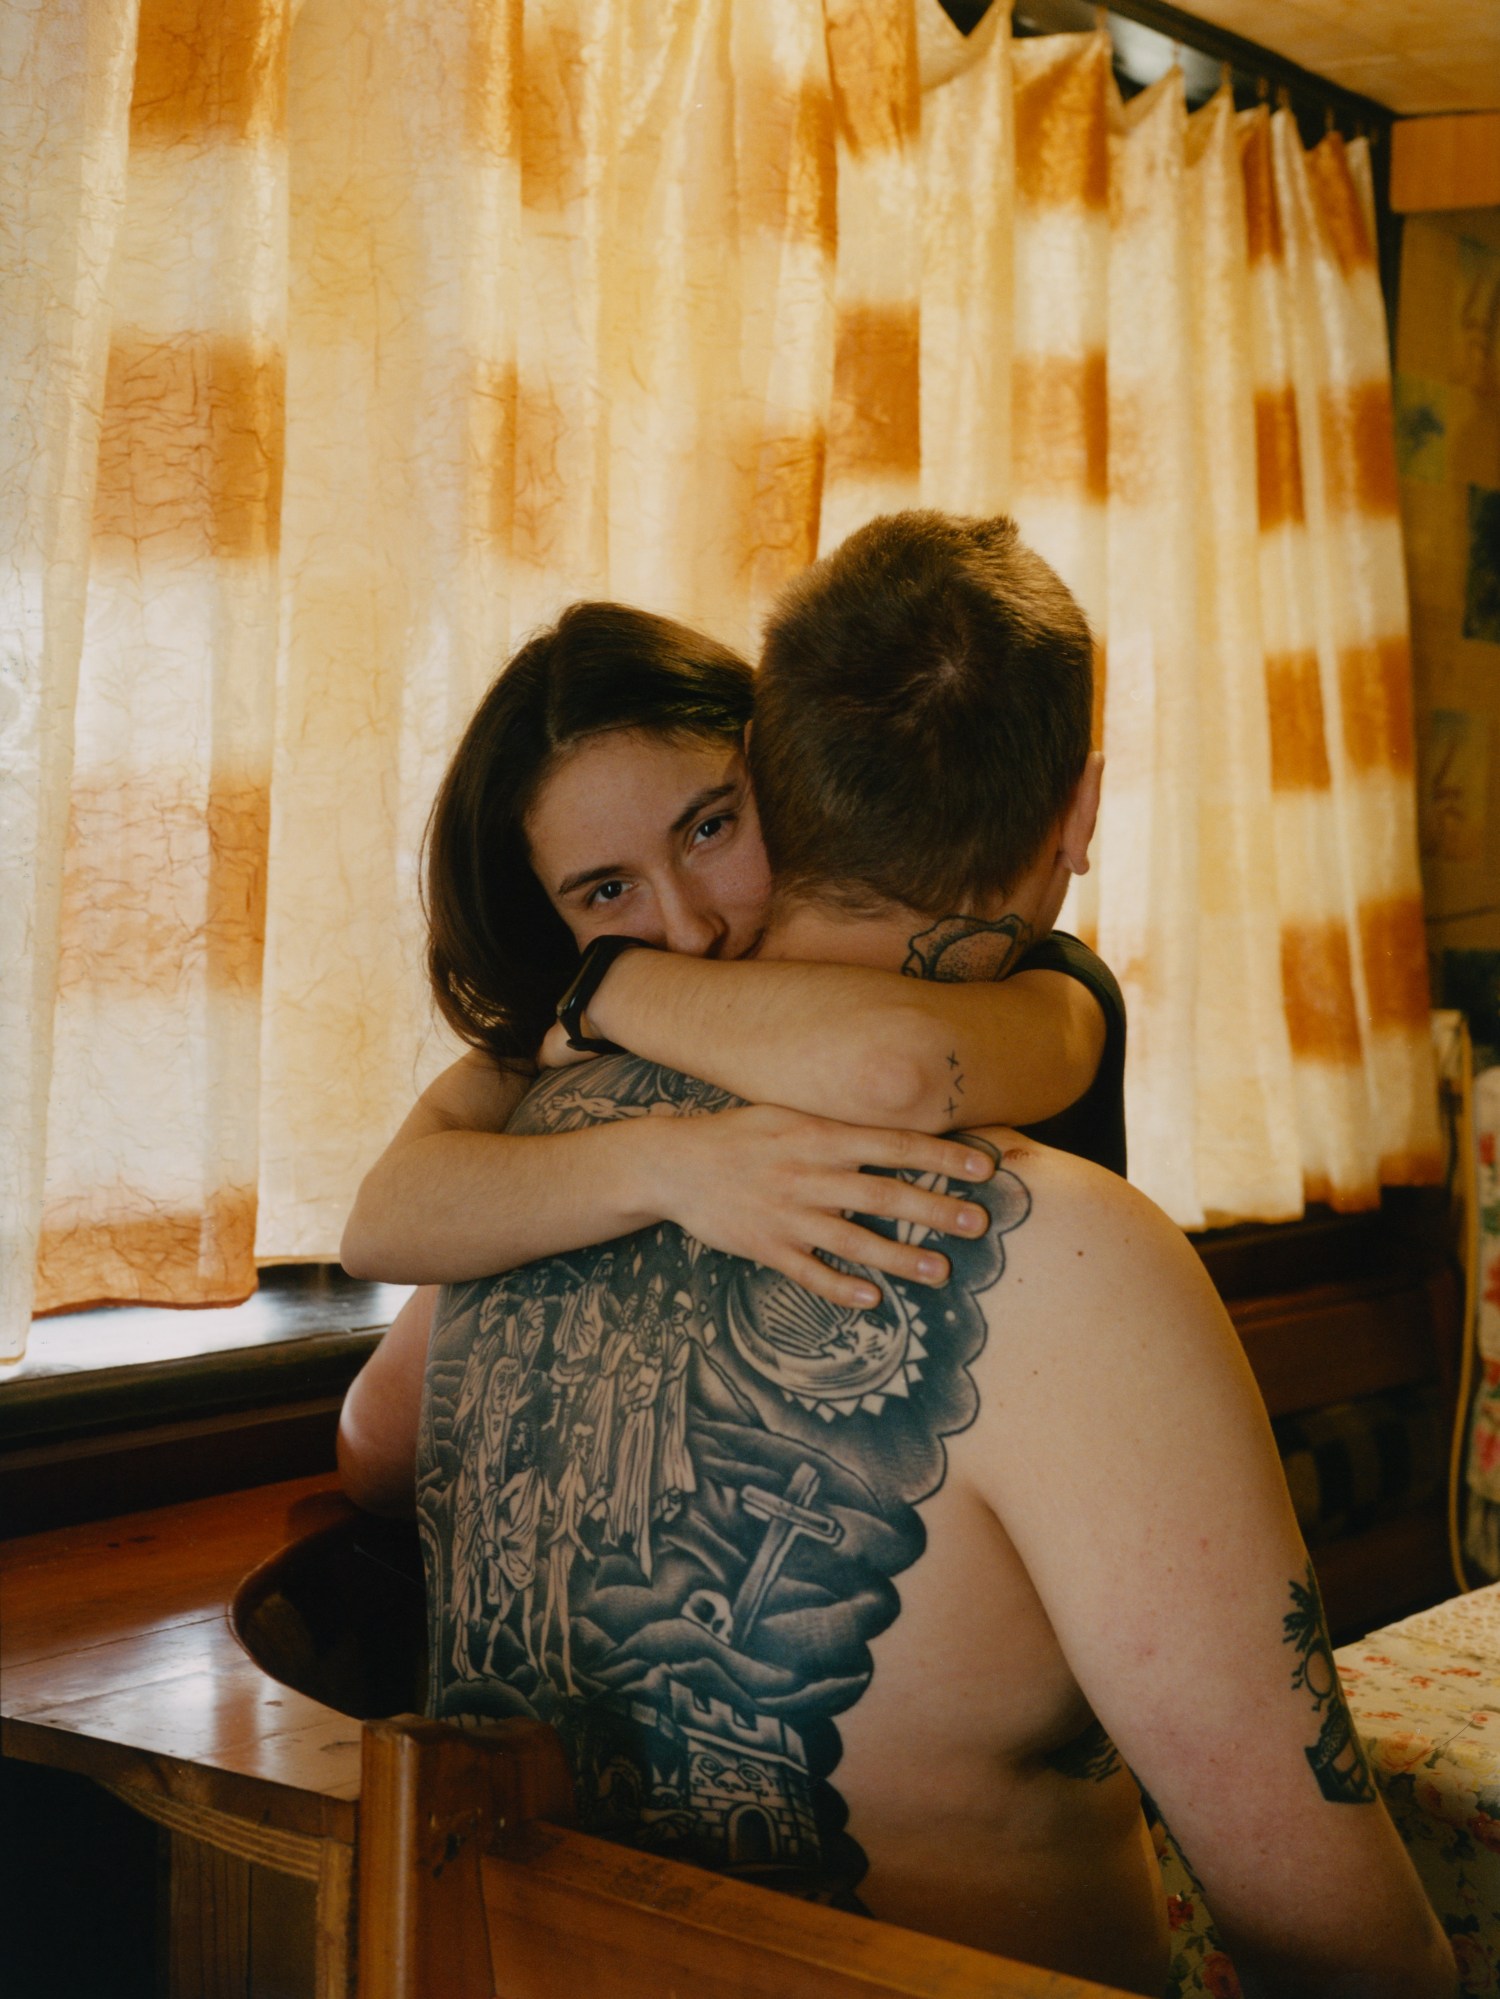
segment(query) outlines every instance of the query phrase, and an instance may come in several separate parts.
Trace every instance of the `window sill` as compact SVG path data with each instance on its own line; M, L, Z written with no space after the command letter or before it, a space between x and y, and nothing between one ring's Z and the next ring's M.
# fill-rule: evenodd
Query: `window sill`
M347 1387L409 1294L407 1288L356 1282L333 1266L282 1266L264 1270L258 1295L236 1307L183 1310L118 1306L37 1320L26 1360L0 1374L0 1514L8 1534L24 1533L332 1468L338 1410Z

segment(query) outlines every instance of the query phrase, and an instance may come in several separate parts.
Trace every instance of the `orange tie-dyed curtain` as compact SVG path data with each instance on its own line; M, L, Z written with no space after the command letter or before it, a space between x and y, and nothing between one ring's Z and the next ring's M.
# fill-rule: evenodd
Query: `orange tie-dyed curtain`
M777 586L872 512L906 503L1013 512L1082 598L1101 638L1100 727L1110 762L1097 866L1070 913L1120 971L1133 1014L1128 1103L1135 1177L1184 1224L1372 1203L1382 1181L1433 1177L1437 1152L1413 818L1405 613L1384 336L1362 146L1303 149L1288 113L1235 115L1226 96L1189 117L1175 76L1122 107L1099 34L1014 43L1000 4L966 42L931 0L63 0L11 0L3 88L5 289L4 587L13 639L0 668L4 1333L18 1347L29 1306L111 1299L200 1303L244 1296L258 1261L331 1258L358 1177L444 1051L422 992L415 870L423 820L448 748L510 642L578 594L618 596L690 619L747 648Z

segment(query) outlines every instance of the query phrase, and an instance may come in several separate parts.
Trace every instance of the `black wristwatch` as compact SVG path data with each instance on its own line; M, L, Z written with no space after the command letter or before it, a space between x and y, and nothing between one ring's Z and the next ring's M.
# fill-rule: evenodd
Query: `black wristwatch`
M583 950L579 970L558 1003L555 1016L565 1030L569 1046L577 1050L604 1054L625 1052L617 1043L583 1033L586 1008L594 997L606 973L619 956L633 948L664 948L641 938L621 935L602 935L592 938Z

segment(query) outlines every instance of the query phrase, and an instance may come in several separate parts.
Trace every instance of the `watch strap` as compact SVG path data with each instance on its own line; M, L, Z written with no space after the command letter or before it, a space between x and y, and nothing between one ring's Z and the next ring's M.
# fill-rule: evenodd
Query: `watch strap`
M639 937L607 934L591 938L583 951L578 971L556 1006L556 1018L565 1030L569 1046L576 1050L600 1054L625 1052L617 1043L585 1033L584 1028L586 1010L611 966L626 951L636 948L663 948Z

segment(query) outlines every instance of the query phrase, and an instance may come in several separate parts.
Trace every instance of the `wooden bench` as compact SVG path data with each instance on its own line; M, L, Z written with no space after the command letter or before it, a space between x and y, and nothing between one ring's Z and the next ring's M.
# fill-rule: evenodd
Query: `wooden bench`
M677 1999L896 1999L1104 1999L1116 1990L795 1899L572 1831L572 1783L559 1742L546 1725L514 1720L478 1735L445 1724L401 1719L365 1725L359 1851L359 1999Z
M9 1760L90 1779L160 1828L168 1865L164 1979L171 1999L253 1999L262 1990L309 1999L633 1999L830 1999L836 1994L928 1995L928 1999L1083 1999L1104 1989L789 1898L582 1835L568 1827L572 1793L558 1743L546 1728L521 1723L484 1735L409 1719L359 1722L319 1693L369 1715L385 1699L412 1700L411 1579L327 1477L259 1488L0 1543L0 1749ZM7 1921L76 1922L72 1867L49 1912L14 1901ZM407 1630L385 1653L373 1641L393 1608ZM386 1596L374 1573L386 1565L400 1587ZM276 1679L246 1650L246 1636L282 1676Z

